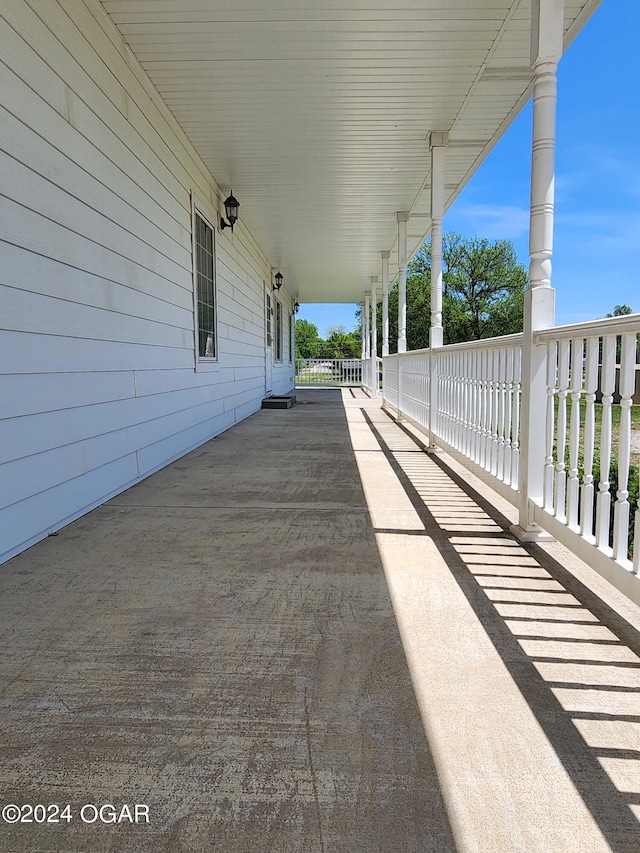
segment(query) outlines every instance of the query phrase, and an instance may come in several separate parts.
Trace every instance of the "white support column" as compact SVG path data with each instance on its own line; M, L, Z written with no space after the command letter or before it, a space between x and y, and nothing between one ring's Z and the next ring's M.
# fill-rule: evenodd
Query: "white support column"
M442 297L443 280L442 275L442 222L444 214L445 192L445 155L448 138L448 132L431 132L429 136L429 142L431 153L431 303L430 347L441 347L443 343Z
M529 252L530 250L529 284L525 292L521 424L521 449L519 473L519 522L513 531L522 539L540 538L542 532L533 519L533 505L542 501L545 457L546 367L546 346L534 346L533 335L537 330L554 326L555 292L551 285L551 261L553 242L557 79L557 64L562 54L564 22L564 0L532 0L531 61L534 71L532 152Z
M371 352L370 320L370 292L366 290L365 295L364 328L365 326L365 358L370 358Z
M372 276L371 279L371 375L371 392L373 397L377 397L379 393L378 384L377 347L377 290L378 276Z
M389 322L388 303L389 281L389 261L390 251L381 251L382 267L382 356L389 356Z
M372 298L371 303L371 353L372 359L377 358L377 292L378 276L371 276L371 294Z
M407 255L407 232L409 213L405 211L403 212L397 212L398 232L398 262L399 272L398 285L399 289L398 294L398 338L397 349L398 353L403 353L407 351L406 308L406 277Z
M365 331L365 308L364 303L360 303L361 313L361 359L364 360L366 356Z

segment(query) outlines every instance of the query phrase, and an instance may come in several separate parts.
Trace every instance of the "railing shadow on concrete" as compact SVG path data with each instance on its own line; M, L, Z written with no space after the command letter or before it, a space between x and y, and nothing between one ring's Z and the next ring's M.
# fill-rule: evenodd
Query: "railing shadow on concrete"
M504 497L523 508L535 526L550 533L632 599L640 604L640 509L638 503L638 466L640 459L640 402L637 398L640 314L536 331L532 342L545 376L538 399L531 399L536 429L527 431L522 421L522 397L525 390L522 368L523 338L522 334L393 355L383 358L383 404L400 418L411 422L426 435L430 448L442 447L488 482ZM527 438L526 458L522 458L523 438Z
M424 531L395 531L399 536L426 536L432 539L505 666L612 851L619 853L632 849L640 837L640 793L640 777L631 766L640 759L638 744L640 685L640 631L536 543L516 542L509 532L509 520L436 454L396 451L387 440L383 429L362 411L378 443L424 525ZM429 449L410 429L404 428L405 435L422 451Z

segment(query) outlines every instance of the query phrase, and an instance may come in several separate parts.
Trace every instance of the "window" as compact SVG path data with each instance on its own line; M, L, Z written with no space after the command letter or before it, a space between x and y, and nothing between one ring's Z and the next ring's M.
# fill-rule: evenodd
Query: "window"
M267 347L272 347L272 297L270 291L265 289L265 297L266 301L265 312L265 323L266 343Z
M275 300L275 355L276 361L283 361L283 331L282 304L277 300Z
M213 231L211 227L196 210L194 215L195 231L194 240L196 287L197 319L197 351L198 359L215 359L217 355L216 322Z

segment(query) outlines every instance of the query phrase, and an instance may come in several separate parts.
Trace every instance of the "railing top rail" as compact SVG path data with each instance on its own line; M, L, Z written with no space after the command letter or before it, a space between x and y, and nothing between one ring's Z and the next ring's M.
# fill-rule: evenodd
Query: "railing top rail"
M523 338L523 332L513 334L464 342L449 344L437 349L438 353L456 350L473 349L494 349L521 345Z
M473 349L492 349L516 346L522 345L523 333L515 333L515 334L445 345L433 350L440 353L458 350ZM417 350L411 350L404 353L395 353L390 356L385 356L385 358L394 357L406 358L418 355L428 355L431 351L430 347Z
M574 338L598 337L613 334L617 335L640 331L640 313L619 316L586 322L552 327L547 329L539 330L534 333L534 343L541 343L558 340L566 340Z

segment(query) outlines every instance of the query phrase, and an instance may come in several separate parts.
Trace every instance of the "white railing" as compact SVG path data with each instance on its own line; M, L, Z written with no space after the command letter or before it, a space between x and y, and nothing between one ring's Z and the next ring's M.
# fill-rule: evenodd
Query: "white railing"
M438 415L433 428L434 435L515 492L518 487L522 334L450 346L437 351Z
M530 477L519 478L520 466L545 457L532 466L544 476L544 496L525 496L536 523L551 533L640 604L640 509L638 505L638 462L640 458L640 419L632 420L632 403L640 404L640 371L638 363L639 314L534 332L533 347L545 358L547 382L545 398L531 401L531 405L546 413L546 433L529 437L529 447L534 447L527 460L521 460L522 334L389 356L383 359L383 403L426 433L430 445L446 448L515 504L523 504L518 485Z
M546 424L543 498L535 519L565 542L577 537L592 547L598 561L604 556L631 574L638 575L640 563L640 512L638 508L638 468L640 432L632 432L632 402L640 403L640 370L638 364L638 336L640 321L637 314L540 331L534 337L535 345L546 348Z
M324 359L320 358L308 359L297 359L296 361L296 371L295 382L296 386L322 386L327 387L350 386L361 386L363 379L362 360L357 358L339 359Z
M508 488L507 496L515 503L518 477L522 335L512 335L500 338L452 345L433 350L425 349L384 358L383 402L396 410L399 416L407 418L427 434L431 443L457 452Z
M371 396L378 397L382 392L383 383L382 362L382 358L378 357L370 357L362 360L362 386Z
M362 358L362 387L371 393L373 386L373 374L371 360L370 358Z

